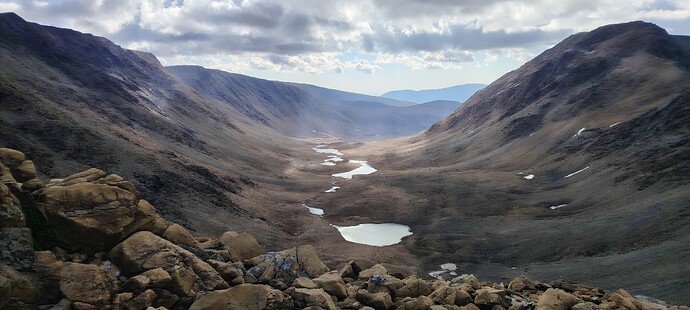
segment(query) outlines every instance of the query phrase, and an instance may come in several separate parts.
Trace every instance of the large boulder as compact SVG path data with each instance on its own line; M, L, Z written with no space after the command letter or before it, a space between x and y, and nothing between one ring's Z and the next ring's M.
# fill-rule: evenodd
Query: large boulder
M19 308L21 304L29 300L37 293L35 288L29 279L9 266L0 264L0 309L10 309Z
M90 169L81 173L76 174L57 182L49 184L37 192L39 209L54 228L59 239L75 249L90 252L95 252L108 249L136 231L152 229L155 217L155 210L148 202L138 199L137 191L131 183L116 175L108 175L100 169Z
M7 148L0 148L0 163L10 168L10 169L14 169L20 166L25 160L25 156L22 152L15 150Z
M315 309L321 309L334 310L338 309L335 304L331 296L321 289L317 289L297 288L292 293L292 297L296 305L301 308L314 307L319 307Z
M167 272L171 279L165 280L168 284L164 286L179 295L192 296L199 292L228 288L228 285L214 268L190 252L148 231L142 231L134 234L116 246L110 251L109 256L114 263L121 268L125 276L135 276L149 270L160 268Z
M60 289L65 296L72 302L81 302L98 307L102 307L110 303L113 294L117 287L117 282L114 276L99 266L98 265L74 263L65 263L61 271Z
M315 284L329 294L334 296L341 300L347 297L347 291L345 283L338 273L332 273L326 273L317 278L313 280Z
M537 308L541 310L565 310L569 309L580 301L574 296L560 289L549 288L540 296L538 301Z
M201 252L201 247L199 243L191 234L187 229L178 224L170 224L165 230L162 237L167 240L188 250L195 252Z
M227 250L228 250L233 261L241 261L253 258L266 252L253 236L245 232L239 233L232 231L224 233L218 240L219 243Z
M36 169L33 161L29 160L24 160L16 169L12 170L12 174L17 181L22 183L30 180L36 178Z
M314 248L310 245L306 245L278 252L271 252L255 257L250 260L246 261L252 267L247 270L247 274L255 277L261 283L266 284L277 281L286 284L292 283L297 278L303 276L307 276L311 278L317 278L329 270L318 256Z
M191 305L190 310L213 309L241 310L248 309L264 310L293 309L293 303L290 297L286 295L282 292L265 285L242 284L231 288L210 292L200 297Z

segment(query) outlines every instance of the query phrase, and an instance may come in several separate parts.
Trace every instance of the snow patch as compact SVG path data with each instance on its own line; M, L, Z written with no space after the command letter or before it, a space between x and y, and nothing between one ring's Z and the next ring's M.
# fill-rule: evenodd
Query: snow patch
M337 191L335 190L342 188L338 186L334 186L332 187L328 190L324 191L326 193L333 193Z
M536 176L532 174L529 174L529 175L522 177L525 179L530 180L534 178Z
M445 263L440 265L441 270L429 272L428 274L432 277L437 278L435 279L443 280L443 279L442 275L446 273L447 273L454 276L458 274L455 272L457 269L457 265L453 263Z
M309 213L320 216L321 218L324 214L324 213L323 209L311 207L307 206L309 205L303 204L302 205L302 206L308 209Z
M333 162L327 161L325 161L321 163L321 165L328 166L333 166L337 165Z
M615 126L620 124L620 122L616 122L616 123L610 125L609 128L613 128Z
M344 155L336 149L328 148L322 148L327 146L325 145L317 145L316 147L312 148L312 149L318 153L327 154L331 154L339 156L340 156Z
M562 204L558 205L550 206L549 209L553 210L558 209L564 207L568 206L566 205L568 204Z
M568 178L580 173L590 168L590 166L588 166L582 169L572 173L565 176L564 178Z

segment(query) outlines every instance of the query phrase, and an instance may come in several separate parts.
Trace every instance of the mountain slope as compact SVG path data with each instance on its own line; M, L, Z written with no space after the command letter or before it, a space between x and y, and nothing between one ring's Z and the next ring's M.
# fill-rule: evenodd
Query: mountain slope
M381 97L418 103L428 102L438 100L447 100L451 101L464 102L475 93L485 87L487 86L483 84L464 84L445 88L438 89L418 90L401 90L391 91L383 94Z
M408 249L425 259L431 270L441 263L454 262L476 274L504 279L521 272L544 278L564 278L610 287L625 286L640 294L688 302L690 270L682 261L690 252L690 93L690 54L687 37L672 36L652 23L634 22L606 26L570 37L478 92L449 117L437 123L427 131L412 138L371 145L362 151L368 154L384 154L373 164L382 171L388 171L384 179L371 181L388 183L401 199L389 198L390 211L374 219L395 217L396 222L410 225L416 233L407 240ZM505 271L488 271L497 264L503 266ZM351 216L345 208L339 216Z
M300 88L307 92L317 96L349 102L371 102L384 104L392 106L410 106L415 104L414 102L397 100L396 99L366 95L338 90L325 88L307 84L303 84L293 83L295 86ZM432 100L428 100L427 102Z

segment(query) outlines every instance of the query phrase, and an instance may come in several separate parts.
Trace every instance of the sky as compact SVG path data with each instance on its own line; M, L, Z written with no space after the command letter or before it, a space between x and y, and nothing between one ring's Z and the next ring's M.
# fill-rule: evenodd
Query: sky
M637 20L650 21L666 29L671 34L690 35L690 1L686 0L341 0L6 0L0 0L0 12L14 11L28 21L72 29L105 37L126 48L152 52L166 65L193 64L267 79L314 84L325 87L375 95L398 89L433 89L468 83L489 83L574 33L591 30L602 25Z

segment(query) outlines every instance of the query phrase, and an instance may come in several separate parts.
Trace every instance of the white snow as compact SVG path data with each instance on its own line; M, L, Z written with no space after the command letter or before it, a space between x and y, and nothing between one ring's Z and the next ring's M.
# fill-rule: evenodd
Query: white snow
M326 193L333 193L337 191L335 190L342 188L338 186L334 186L332 187L328 190L324 191Z
M333 166L337 165L333 162L327 161L325 161L321 163L321 165L328 166Z
M324 214L324 213L323 209L310 207L305 204L302 204L302 206L308 209L309 213L320 216L323 216Z
M352 160L348 161L351 163L360 164L360 167L357 168L353 170L346 172L334 174L331 175L334 177L338 177L346 179L351 179L355 175L367 175L375 172L378 170L368 165L366 161Z
M339 162L344 160L340 157L335 155L331 155L327 157L330 157L324 161L328 161L333 162Z
M442 280L443 279L442 275L445 273L449 273L449 274L454 276L458 274L455 272L457 269L457 265L453 263L445 263L440 265L441 270L429 272L428 274L432 277Z
M586 128L584 127L580 129L575 136L579 136L580 134L586 130Z
M558 205L550 206L549 209L554 210L560 208L565 207L568 205L566 204L562 204Z
M376 246L385 246L397 244L401 241L403 237L413 235L408 226L394 223L388 223L374 224L369 223L353 226L344 226L330 225L337 229L345 240L355 243Z
M318 145L317 147L311 148L318 153L329 154L337 155L338 156L342 156L343 154L336 149L328 148L323 148L321 147L326 147L326 145Z
M565 176L564 178L568 178L573 176L590 168L590 166L588 166L582 169L572 173Z
M529 174L529 175L522 177L525 179L530 180L534 178L534 175L533 174Z
M611 128L619 124L620 124L620 122L616 122L616 123L610 125L609 128Z

